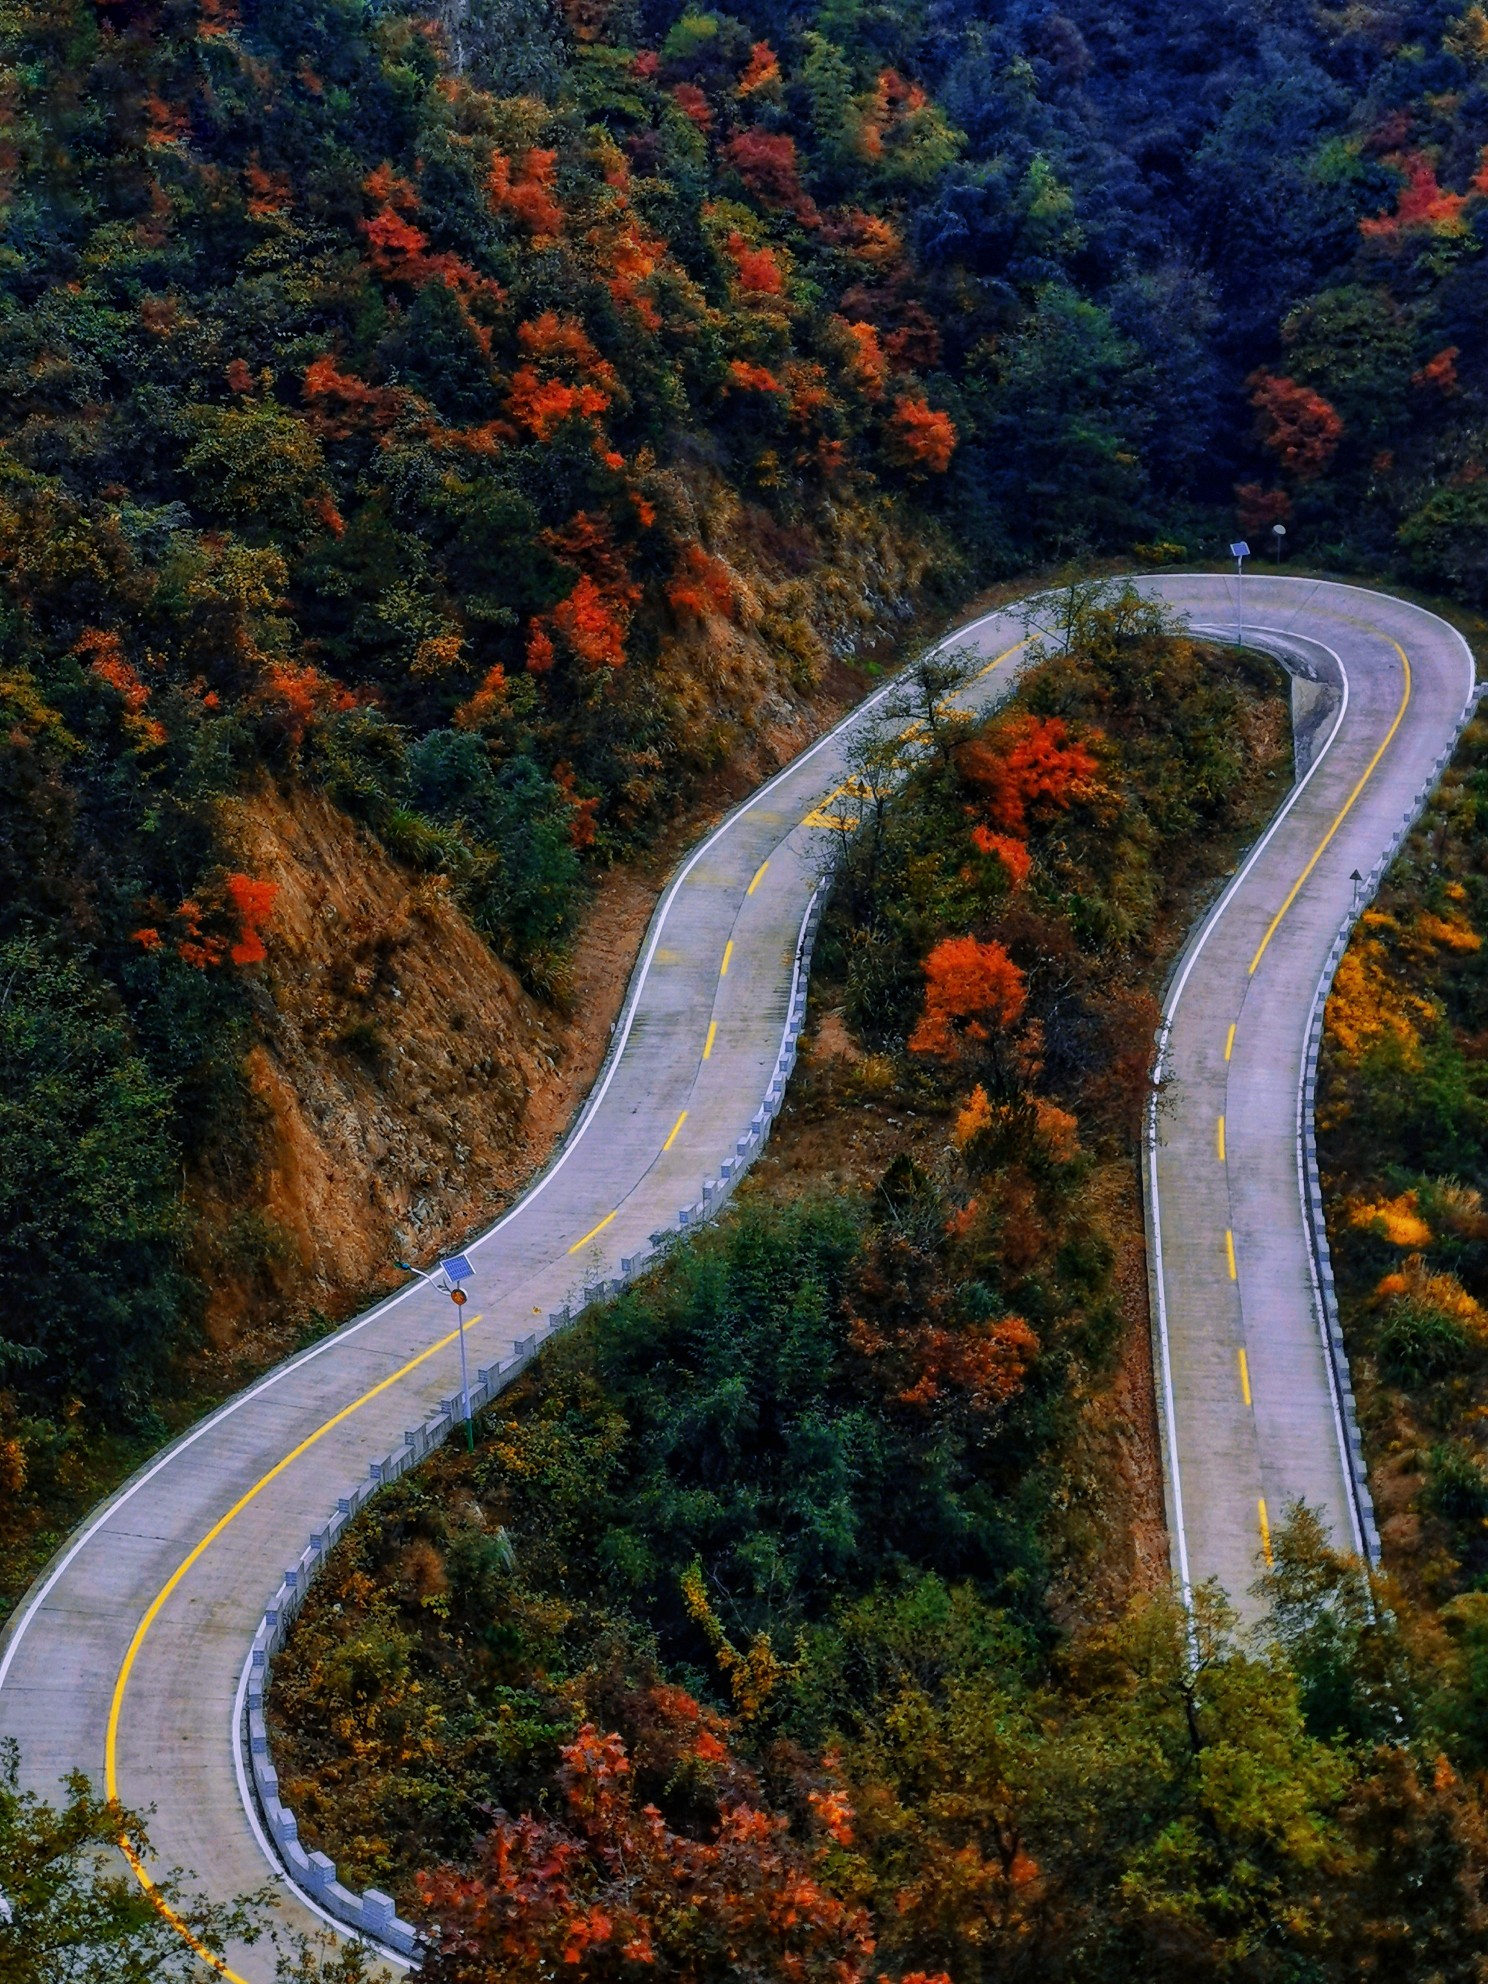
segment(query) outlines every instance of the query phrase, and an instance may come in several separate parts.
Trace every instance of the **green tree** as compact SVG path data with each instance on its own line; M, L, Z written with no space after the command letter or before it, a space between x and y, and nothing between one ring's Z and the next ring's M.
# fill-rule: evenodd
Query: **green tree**
M191 1291L179 1264L184 1222L178 1200L179 1154L171 1134L171 1086L152 1073L131 1045L126 1023L76 962L51 958L35 942L18 938L0 948L0 1295L6 1341L0 1345L25 1384L57 1400L74 1394L122 1418L139 1416L178 1336Z
M220 1954L232 1940L255 1940L258 1933L249 1902L211 1906L192 1894L180 1872L156 1875L153 1900L118 1855L121 1835L141 1857L149 1852L146 1830L138 1817L95 1796L82 1772L68 1778L64 1803L56 1807L20 1787L15 1745L0 1746L0 1974L8 1984L194 1984L203 1975L198 1954L156 1902L180 1916L201 1948Z

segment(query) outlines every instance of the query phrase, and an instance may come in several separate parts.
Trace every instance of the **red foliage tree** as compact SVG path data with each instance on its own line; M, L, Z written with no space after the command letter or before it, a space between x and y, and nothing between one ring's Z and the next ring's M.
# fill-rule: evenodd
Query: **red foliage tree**
M649 1974L670 1978L781 1977L803 1984L863 1984L872 1947L863 1910L840 1902L822 1886L806 1853L786 1837L786 1822L741 1799L723 1806L713 1838L698 1840L672 1830L654 1805L636 1807L630 1760L620 1738L587 1724L563 1751L559 1777L568 1808L565 1823L498 1814L468 1873L446 1868L420 1878L421 1899L436 1928L422 1974L433 1984L533 1984L566 1974L589 1983ZM824 1831L844 1817L835 1807L823 1820Z
M692 82L679 82L672 90L673 97L679 108L700 130L707 132L712 126L713 114L703 90Z
M1412 385L1421 390L1433 390L1448 398L1460 391L1460 382L1457 371L1457 361L1461 354L1460 347L1454 344L1446 347L1437 353L1412 375Z
M353 374L342 371L331 354L324 354L309 364L302 380L302 395L319 431L331 438L344 438L361 428L379 431L390 425L407 402L408 395L400 388L371 386Z
M574 849L582 851L593 846L596 832L596 816L601 802L597 796L584 797L577 792L574 771L565 762L554 766L553 781L570 805L569 837Z
M1292 513L1292 503L1287 493L1280 488L1268 489L1254 481L1235 486L1236 511L1240 529L1247 536L1267 531L1277 522L1287 523Z
M564 421L573 417L596 417L606 411L620 384L614 368L601 355L580 323L550 310L519 326L518 341L529 362L519 367L513 376L507 405L513 418L540 440L547 441ZM580 383L574 384L558 374L578 375Z
M262 961L267 954L262 938L262 926L271 913L280 888L277 883L236 872L228 875L224 887L227 901L237 921L238 935L231 944L229 955L233 963L241 966Z
M1282 466L1300 481L1312 480L1323 472L1332 460L1345 428L1341 417L1325 398L1301 382L1260 370L1250 377L1251 401L1257 412L1256 431L1261 444L1276 455Z
M551 623L556 631L563 635L577 658L591 671L602 667L617 668L623 666L625 626L620 612L588 573L581 575L570 595L552 610Z
M567 419L599 416L607 410L610 398L601 388L591 385L572 386L561 380L543 378L529 365L514 372L508 398L508 409L513 419L540 441L547 441Z
M723 157L751 194L765 206L790 211L802 222L813 223L817 220L816 208L801 186L795 142L787 133L770 133L751 126L736 133L722 148Z
M992 1029L1012 1026L1023 1010L1027 993L1024 977L1001 943L965 936L940 940L925 961L926 990L923 1012L907 1043L911 1051L950 1060L959 1059L966 1043L988 1041Z
M1020 837L1026 833L1031 819L1065 809L1079 797L1098 771L1097 761L1085 746L1070 739L1063 720L1023 714L1011 718L963 746L956 756L960 775L984 800L993 827L1001 833Z
M733 579L728 567L710 554L698 543L686 545L679 561L677 571L667 587L667 597L674 611L704 620L711 615L730 615L734 602Z
M1468 196L1440 187L1433 162L1422 153L1414 152L1386 161L1402 173L1404 181L1397 198L1394 212L1364 218L1359 222L1361 235L1390 244L1397 243L1405 233L1427 231L1440 234L1460 231Z
M355 707L355 699L342 683L322 674L311 665L281 660L268 662L256 698L282 730L290 745L297 749L317 715Z

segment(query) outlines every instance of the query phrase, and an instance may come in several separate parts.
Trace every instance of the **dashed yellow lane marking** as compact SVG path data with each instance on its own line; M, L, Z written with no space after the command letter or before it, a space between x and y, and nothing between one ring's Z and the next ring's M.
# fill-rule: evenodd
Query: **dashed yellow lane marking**
M853 777L829 793L802 820L803 825L814 828L854 831L860 823L861 813L842 808L835 812L831 810L834 803L844 797L860 800L868 795L861 781ZM981 680L1028 644L1025 637L1003 651L979 669L973 680ZM915 720L899 733L900 741L909 741L925 734L923 720Z
M119 1799L117 1758L119 1727L127 1687L142 1647L161 1611L194 1565L260 1493L327 1434L457 1340L483 1319L478 1312L329 1418L248 1488L181 1562L144 1613L124 1657L112 1694L105 1738L105 1793L111 1802ZM249 1984L247 1980L202 1945L183 1918L167 1905L127 1839L119 1843L141 1886L154 1906L204 1962L230 1984Z
M766 872L771 862L767 858L757 869L746 890L746 895L752 896Z
M1266 1565L1269 1569L1273 1564L1273 1558L1269 1520L1265 1498L1258 1498L1257 1505L1258 1524L1262 1551Z
M702 1057L705 1061L710 1059L716 1037L718 1023L716 1019L710 1022Z
M669 1151L676 1140L688 1116L688 1112L685 1108L680 1113L662 1147L664 1152Z
M1224 1052L1224 1060L1228 1064L1232 1055L1236 1032L1236 1023L1231 1023L1228 1030Z
M720 978L726 977L728 972L734 946L732 938L725 944L720 971Z
M1412 694L1412 676L1408 657L1399 643L1392 641L1403 667L1403 689L1398 709L1384 738L1270 923L1249 965L1247 975L1254 974L1275 932L1373 774L1404 718Z
M577 1252L592 1240L608 1226L617 1217L618 1207L600 1220L594 1227L566 1250L571 1255Z
M1252 1397L1246 1350L1241 1346L1238 1351L1239 1378L1243 1402L1247 1408L1252 1408Z
M1237 1278L1237 1273L1234 1243L1232 1230L1227 1227L1225 1235L1226 1256L1229 1278L1234 1282Z
M981 680L1026 645L1027 641L1026 637L1012 645L978 670L975 680Z
M1225 1119L1224 1114L1219 1114L1217 1121L1217 1152L1218 1160L1222 1165L1226 1160L1226 1142Z

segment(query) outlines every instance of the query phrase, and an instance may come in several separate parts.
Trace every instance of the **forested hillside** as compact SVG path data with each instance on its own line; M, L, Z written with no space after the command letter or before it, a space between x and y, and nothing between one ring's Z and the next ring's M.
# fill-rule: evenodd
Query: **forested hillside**
M99 1426L152 1435L167 1378L204 1333L208 1288L240 1282L244 1316L292 1280L270 1201L264 1044L350 1116L397 1095L383 1147L454 1106L385 1017L403 995L384 930L339 945L338 979L308 984L306 933L350 912L358 871L399 892L420 967L478 934L506 969L445 1042L461 1082L494 1094L488 1139L516 1148L587 888L758 733L800 718L831 658L925 602L933 569L943 607L989 578L1088 552L1206 555L1236 521L1323 559L1399 570L1480 600L1488 586L1483 439L1488 14L1473 5L1257 6L742 4L730 15L637 0L368 6L355 0L62 0L5 16L0 273L0 1466L10 1494L63 1478ZM337 902L288 893L295 849L326 847L351 878ZM453 1132L408 1150L433 1193L460 1161Z

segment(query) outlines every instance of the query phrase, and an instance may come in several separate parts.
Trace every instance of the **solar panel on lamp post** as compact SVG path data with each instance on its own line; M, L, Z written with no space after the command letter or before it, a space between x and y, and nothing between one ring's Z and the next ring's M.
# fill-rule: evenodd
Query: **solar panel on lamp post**
M1236 558L1237 576L1237 591L1236 602L1237 620L1236 637L1238 642L1243 634L1242 585L1244 559L1250 555L1250 548L1245 540L1238 540L1230 544L1230 554Z
M468 1298L461 1283L474 1277L467 1258L456 1254L440 1262L440 1271L444 1279L417 1269L406 1261L398 1260L396 1265L449 1295L460 1319L458 1334L461 1374L461 1396L468 1449L473 1451L473 1426L463 1311Z

